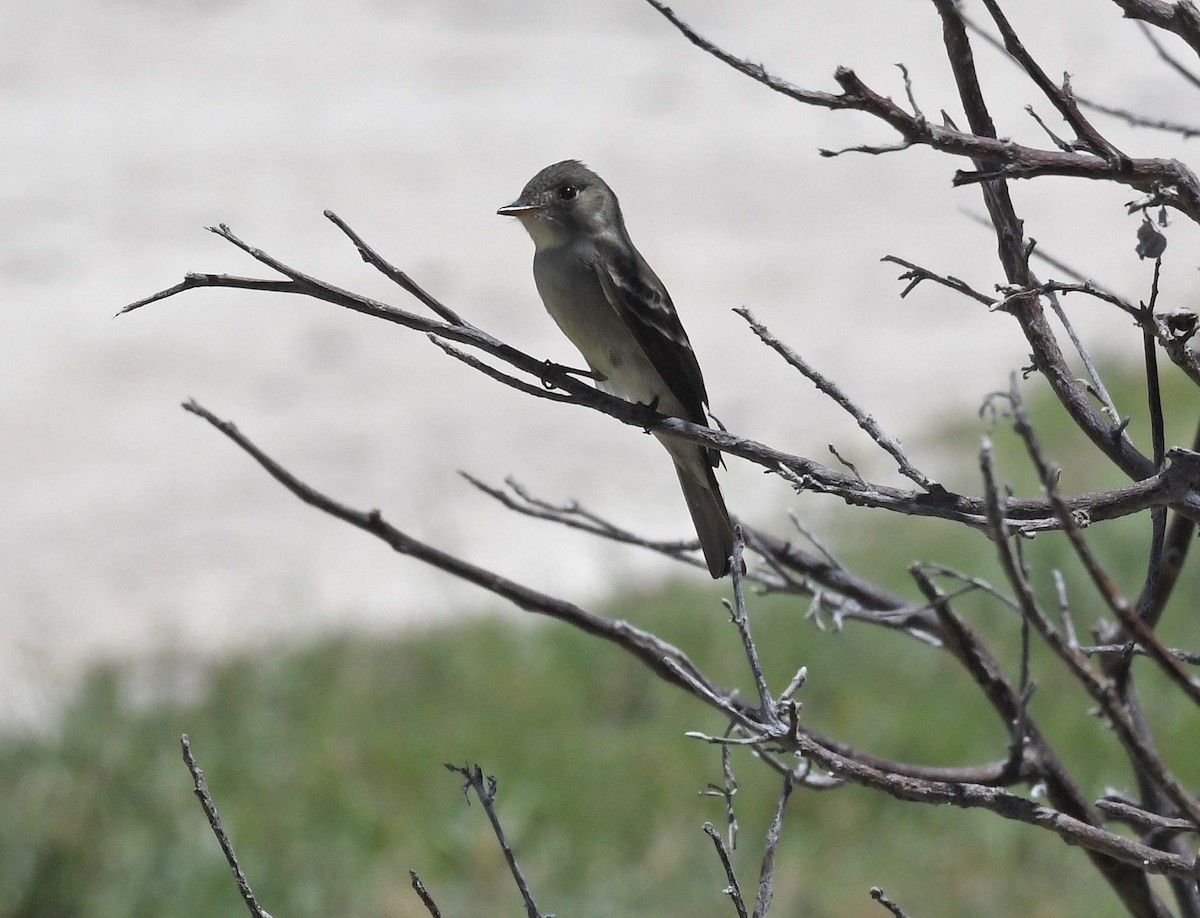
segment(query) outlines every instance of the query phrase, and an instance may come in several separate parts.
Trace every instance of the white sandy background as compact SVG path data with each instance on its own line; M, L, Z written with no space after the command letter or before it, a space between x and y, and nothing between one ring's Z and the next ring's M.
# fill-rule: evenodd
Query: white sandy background
M201 228L219 221L278 257L339 283L415 309L415 303L366 267L321 211L333 208L382 252L476 324L533 353L571 363L575 356L541 309L530 278L531 243L517 224L493 215L541 165L570 156L586 160L618 190L633 237L671 290L704 366L714 410L733 430L820 458L829 442L866 466L874 447L753 337L730 308L744 304L869 407L940 477L952 472L919 443L936 419L968 413L1025 358L1013 322L930 286L901 301L889 252L956 274L985 290L1001 279L990 238L958 211L980 209L978 189L951 190L952 161L920 149L883 157L819 158L817 148L895 139L867 116L802 108L703 55L639 0L519 2L163 2L47 0L7 6L0 30L0 724L42 724L91 661L173 654L189 659L343 628L384 630L490 601L298 503L217 433L177 407L189 395L229 419L304 479L359 508L377 507L411 534L545 589L586 601L662 570L659 561L503 512L456 477L459 467L498 483L511 472L548 499L582 498L595 510L661 537L686 537L689 524L667 460L649 438L592 413L525 399L447 358L420 335L303 299L229 291L198 291L113 320L121 305L177 282L187 270L260 273L255 263ZM906 62L927 115L946 107L960 122L932 5L909 0L725 3L679 0L679 13L715 40L801 85L835 91L833 68L851 64L877 90L904 97L895 61ZM1012 0L1010 17L1050 73L1072 72L1077 91L1170 118L1200 120L1196 94L1168 72L1112 3ZM1120 208L1134 193L1061 179L1013 187L1029 233L1051 250L1134 298L1145 292L1150 268L1132 253L1136 221ZM1052 110L1009 62L981 47L978 59L1003 132L1045 146L1023 105ZM777 520L781 504L816 512L774 480L734 460L723 480L734 511L758 521ZM1067 302L1100 354L1137 354L1137 332L1088 301ZM1192 296L1196 232L1176 221L1163 292L1169 306ZM1100 126L1132 155L1193 155L1187 144L1097 116Z

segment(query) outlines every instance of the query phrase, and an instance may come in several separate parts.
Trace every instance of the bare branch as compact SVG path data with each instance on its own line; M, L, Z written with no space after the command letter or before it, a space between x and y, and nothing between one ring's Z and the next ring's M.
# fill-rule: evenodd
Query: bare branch
M1055 291L1047 291L1046 295L1053 311L1068 335L1087 372L1093 391L1109 421L1115 423L1120 421L1120 415L1114 401L1107 389L1089 351L1078 334L1073 324L1069 319Z
M1150 812L1126 801L1109 795L1096 800L1096 807L1111 817L1142 827L1164 829L1179 832L1194 833L1198 831L1197 827L1185 819L1173 818Z
M116 315L119 316L190 290L211 287L242 289L263 292L281 292L307 294L302 286L291 280L273 280L220 274L188 272L182 281L123 307Z
M1139 479L1154 472L1152 461L1137 450L1123 429L1113 424L1091 405L1086 389L1075 379L1047 322L1038 297L1031 295L1016 299L1006 308L1017 320L1033 351L1034 366L1045 376L1056 396L1078 426L1101 451L1132 478ZM943 23L943 38L962 102L972 129L978 135L996 137L996 130L979 84L965 23L955 0L933 0ZM998 243L1000 259L1009 283L1020 288L1035 288L1039 282L1029 266L1030 247L1026 243L1022 221L1018 218L1005 181L985 181L981 190ZM994 170L998 158L983 155L974 157L980 177ZM1001 179L1003 175L995 174L988 178Z
M925 643L936 643L937 624L928 607L907 602L850 573L832 557L819 558L765 533L743 525L747 545L760 555L771 570L749 570L743 577L764 592L789 592L819 596L820 606L833 615L837 624L850 620L863 621L906 632ZM471 484L517 513L553 522L600 537L644 548L701 570L704 564L695 554L699 544L694 540L663 541L648 539L617 525L573 500L555 504L533 495L511 476L506 481L511 493L483 482L464 472L459 472Z
M1163 314L1152 313L1085 277L1079 272L1037 247L1031 254L1073 278L1077 283L1065 283L1051 280L1031 288L1010 288L1010 299L1025 294L1042 295L1081 292L1113 305L1133 318L1143 330L1150 331L1171 359L1195 384L1200 385L1200 357L1188 346L1197 329L1196 314L1186 310ZM1088 370L1098 394L1107 407L1111 402L1087 353L1056 299L1050 299L1051 305L1066 329Z
M1149 873L1188 877L1192 868L1191 859L1166 853L1081 821L1059 811L997 788L971 784L938 782L891 775L832 752L807 736L800 735L799 752L836 775L852 783L882 791L897 799L913 802L946 804L967 808L982 808L1012 820L1042 827L1058 834L1067 844L1078 845Z
M1097 287L1089 282L1082 285L1049 282L1034 288L1005 288L1006 296L1004 300L999 300L976 291L958 278L942 275L894 256L886 256L881 260L895 263L910 269L899 279L911 281L900 294L904 298L923 280L933 281L970 297L992 309L1007 308L1015 298L1032 295L1047 295L1052 307L1084 363L1097 394L1114 424L1118 419L1117 412L1087 349L1071 324L1054 293L1060 290L1082 290L1114 304L1138 318L1140 311L1122 299Z
M454 311L429 294L408 275L383 258L375 249L368 244L332 210L325 210L324 215L348 236L358 250L364 261L374 267L406 291L423 303L444 320L453 325L463 325L467 324Z
M922 591L931 601L943 625L946 647L965 668L1000 717L1011 738L1008 757L999 766L992 781L976 779L973 783L1003 785L1039 778L1045 782L1050 799L1057 806L1076 818L1091 823L1093 819L1082 794L1028 712L1027 705L1029 696L1024 680L1018 691L1005 678L998 664L981 640L951 608L950 599L932 581L921 567L914 566L910 570Z
M1146 127L1181 134L1185 139L1194 136L1200 136L1200 128L1164 120L1156 119L1120 108L1110 106L1073 94L1075 102L1086 108L1120 118L1130 125L1136 127ZM1019 62L1010 55L1002 42L983 29L969 17L963 15L961 18L968 28L987 43L1006 55L1015 64L1020 66ZM1027 105L1026 110L1034 117L1060 149L1069 150L1073 147L1060 141L1038 117L1031 107ZM1143 32L1155 43L1146 27L1142 25ZM1174 66L1182 66L1173 60L1167 61ZM1190 72L1185 76L1191 76Z
M898 62L895 66L900 70L904 82L905 90L913 114L919 118L924 118L923 112L916 100L910 75L906 65Z
M1070 647L1044 614L1033 592L1022 566L1018 563L1009 541L1010 536L1003 523L1002 499L995 483L990 443L985 441L980 456L993 539L1003 569L1015 593L1021 610L1047 645L1064 662L1071 673L1101 708L1129 757L1142 772L1154 781L1173 802L1200 826L1200 804L1169 770L1153 748L1143 739L1122 702L1113 683L1096 672L1077 648Z
M732 700L728 692L713 685L678 648L624 621L612 620L586 611L575 605L543 594L414 539L384 521L380 512L355 510L336 501L301 481L259 449L229 422L221 420L192 400L184 405L186 410L204 419L252 457L277 481L305 503L384 541L396 552L409 556L483 588L525 610L557 619L617 645L638 659L666 681L689 690L701 688L705 700L720 699L735 710L742 710L742 703ZM719 709L727 713L727 707L714 703Z
M1121 119L1131 126L1152 129L1181 135L1186 140L1200 135L1200 127L1166 119L1157 118L1118 107L1106 105L1092 99L1076 95L1078 104L1088 109Z
M509 599L521 608L553 617L619 645L669 682L687 690L766 740L791 746L838 776L883 789L903 799L922 799L990 809L1005 816L1049 828L1071 842L1131 863L1138 863L1151 872L1175 872L1183 859L1156 851L1101 830L1061 813L979 784L927 781L914 777L882 772L834 751L797 727L769 726L758 721L758 713L712 683L696 669L682 652L657 638L626 624L591 615L572 605L538 593L424 545L385 523L377 511L366 513L346 508L296 479L247 440L230 424L220 421L194 402L187 409L209 421L262 465L277 480L305 502L382 539L399 552L407 554Z
M894 902L890 898L886 896L881 888L877 887L871 887L869 893L872 899L878 902L892 914L896 918L908 918L907 914Z
M936 516L985 529L982 502L939 489L925 493L869 483L858 477L836 471L807 458L791 455L742 437L665 415L607 394L580 380L568 369L532 357L468 324L456 325L426 318L349 292L308 275L243 242L224 225L213 231L266 265L290 278L290 283L219 275L190 274L185 282L129 306L127 311L186 290L204 286L228 286L257 290L268 289L295 292L481 350L544 383L568 393L571 401L613 417L630 426L672 433L682 439L743 457L793 481L799 488L837 494L849 504L882 508L913 515ZM1168 503L1192 517L1200 517L1200 496L1192 493L1169 468L1163 475L1127 488L1079 497L1079 507L1098 519L1135 512L1149 505ZM1026 531L1059 526L1045 501L1013 502L1009 508ZM471 363L492 378L529 393L529 384L502 372ZM1129 442L1123 433L1105 444Z
M1059 569L1054 569L1051 574L1054 580L1059 607L1060 617L1068 646L1083 651L1080 646L1070 609L1070 604L1067 596L1065 581Z
M963 281L953 276L939 274L893 255L886 255L880 261L894 263L908 269L905 273L900 275L898 279L910 281L900 294L901 299L907 297L922 281L929 280L947 287L965 295L991 308L996 306L998 302L995 298L979 292Z
M1139 20L1138 27L1162 60L1194 86L1200 87L1200 79L1179 61L1167 52L1147 24L1174 33L1183 39L1196 53L1200 55L1200 12L1191 0L1114 0L1124 11L1127 18Z
M745 902L726 848L719 834L711 822L705 822L702 828L712 841L719 857L728 882L724 892L730 897L739 918L748 918Z
M1077 148L1077 144L1069 143L1058 137L1038 114L1032 105L1026 105L1025 110L1036 122L1043 130L1054 144L1061 150L1065 152L1074 152Z
M698 554L700 544L695 538L665 541L648 539L620 526L589 510L576 499L555 504L535 496L511 475L504 481L512 493L488 484L461 470L459 474L473 486L515 512L534 518L550 521L606 539L640 547L663 555L698 569L708 569ZM760 582L761 578L749 575Z
M1139 613L1150 628L1156 627L1176 586L1191 545L1195 540L1196 524L1185 516L1176 513L1168 528L1163 547L1152 605L1146 608L1140 608ZM1200 425L1198 425L1193 437L1192 450L1200 452Z
M1200 681L1193 678L1175 657L1170 654L1143 618L1134 611L1093 553L1076 520L1067 508L1056 501L1056 474L1046 461L1014 382L1010 397L1012 402L1015 430L1022 439L1039 475L1044 488L1052 503L1056 503L1065 534L1087 573L1108 607L1128 631L1148 650L1148 654L1193 703L1200 705ZM1172 800L1200 824L1200 804L1189 797L1192 808L1172 796Z
M1056 293L1066 294L1076 292L1083 293L1115 306L1135 319L1139 311L1138 307L1122 297L1102 287L1090 280L1079 283L1071 283L1049 280L1033 288L1019 288L1008 292L1009 298L1030 294L1041 295Z
M495 834L511 874L523 900L528 918L547 918L537 908L528 885L516 860L515 855L506 837L494 805L497 791L497 783L495 777L490 775L485 778L479 765L461 766L446 764L447 769L460 775L464 780L464 795L468 788L473 790L483 807Z
M726 51L699 34L677 16L671 8L658 0L646 0L694 45L736 70L774 91L806 104L832 108L848 107L841 101L841 97L827 93L809 91L769 74L763 66L738 57Z
M735 56L697 33L660 0L646 0L693 44L754 80L801 103L836 110L854 110L869 113L897 131L906 145L923 144L945 153L995 163L985 171L959 172L953 180L956 185L989 181L996 178L1034 178L1045 174L1114 181L1160 197L1161 201L1200 223L1200 182L1187 166L1175 159L1129 159L1119 163L1094 155L1033 148L997 138L994 129L984 131L973 125L973 134L937 125L903 109L892 100L869 89L850 68L838 68L834 75L843 92L836 94L806 90L770 74L763 66ZM866 152L882 152L885 148L866 148Z
M729 745L721 745L722 784L719 788L711 784L703 794L709 796L719 796L722 800L726 817L726 842L729 850L737 850L739 828L733 804L738 788L735 776L733 771ZM735 729L732 724L728 726L725 736L730 736Z
M413 869L409 871L412 887L430 914L431 918L441 918L441 912L419 876Z
M981 591L994 598L1007 608L1019 613L1018 604L1009 596L1002 592L988 581L982 578L962 572L941 564L926 562L915 562L909 566L910 572L918 571L925 574L947 577L965 584L968 589ZM939 600L954 598L950 596L940 596Z
M773 897L775 856L781 834L784 811L793 786L793 780L790 773L785 776L775 812L767 837L760 871L758 891L752 918L765 918Z
M548 390L544 386L534 385L502 371L440 339L437 335L430 333L428 337L432 343L450 356L493 379L528 395L553 401L571 403L576 401L572 396Z
M752 673L759 699L759 720L766 723L772 722L775 717L775 703L770 694L755 645L752 638L746 606L744 586L744 575L745 567L743 556L745 541L743 532L740 525L734 524L734 543L731 570L734 600L732 604L724 600L724 604L731 614L731 620L739 632L748 663Z
M237 858L231 841L224 827L215 803L208 788L204 774L193 755L188 734L182 734L180 739L183 759L193 779L195 795L199 800L214 834L234 876L239 893L253 918L271 918L270 914L259 905Z
M834 401L845 411L853 417L859 426L883 449L896 460L901 473L927 491L945 491L939 484L918 470L909 459L898 441L888 435L876 419L868 414L843 392L838 385L814 368L789 346L773 335L766 326L758 322L747 307L739 307L733 310L745 320L758 337L813 383L819 390Z
M837 149L819 148L818 152L822 157L833 158L849 153L861 153L869 155L881 155L889 153L904 151L915 145L917 141L909 140L904 140L896 143L880 145L860 144Z
M1128 642L1119 644L1080 645L1079 650L1087 656L1106 656L1104 655L1127 657L1131 655L1147 656L1148 650L1135 642ZM1200 665L1200 652L1184 650L1175 648L1164 648L1165 652L1181 662L1191 665Z
M1101 135L1081 113L1070 89L1069 79L1065 79L1061 88L1053 83L1025 48L995 0L982 0L1000 31L1006 51L1017 61L1038 87L1055 106L1064 119L1076 133L1080 143L1115 167L1123 168L1128 158Z

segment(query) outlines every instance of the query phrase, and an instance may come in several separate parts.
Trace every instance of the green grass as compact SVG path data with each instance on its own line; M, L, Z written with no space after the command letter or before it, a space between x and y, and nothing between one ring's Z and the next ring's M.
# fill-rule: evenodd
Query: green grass
M0 742L0 916L237 915L244 909L198 805L179 754L178 735L187 731L255 890L275 918L423 916L406 871L417 869L448 916L521 915L521 905L480 807L466 804L457 779L441 763L478 763L500 779L499 811L542 909L565 916L732 914L717 861L700 824L723 821L719 801L697 794L721 775L716 750L684 737L685 730L721 731L717 715L657 680L617 650L558 624L535 626L508 617L472 620L461 629L385 640L334 638L297 650L231 660L213 670L200 699L145 707L128 704L127 675L114 669L93 673L53 738ZM822 793L799 791L792 797L779 858L774 915L884 915L866 891L877 883L915 915L1061 916L1122 914L1081 852L1045 832L982 813L906 804L853 787ZM778 687L805 663L811 678L801 693L808 724L880 755L938 764L977 764L1003 755L1005 732L950 659L907 638L852 624L840 633L821 633L802 618L808 604L772 598L752 600L753 623L770 677ZM947 523L849 514L832 538L849 563L912 596L904 571L912 560L942 560L999 582L991 546ZM718 602L719 589L677 585L616 601L610 610L676 642L719 679L749 689L735 634ZM1034 653L1034 712L1090 796L1130 777L1088 701L1041 649ZM1137 667L1160 745L1186 782L1200 784L1195 748L1199 718L1141 661ZM762 840L779 787L773 775L743 752L735 756L742 835L736 861L744 886L753 890ZM1147 543L1144 519L1095 526L1090 530L1126 592L1134 594ZM1070 561L1059 536L1047 535L1027 546L1040 589L1047 589L1051 564L1065 567L1081 633L1103 610ZM960 605L1014 673L1018 623L992 601L970 596ZM1090 445L1048 435L1073 491L1105 483ZM1189 577L1168 614L1168 640L1191 647L1197 579ZM1188 442L1197 401L1187 389L1171 390L1172 442ZM1033 494L1012 438L998 430L1004 474ZM1042 400L1034 415L1045 432L1065 427ZM971 457L979 427L948 434ZM974 492L972 458L954 485Z

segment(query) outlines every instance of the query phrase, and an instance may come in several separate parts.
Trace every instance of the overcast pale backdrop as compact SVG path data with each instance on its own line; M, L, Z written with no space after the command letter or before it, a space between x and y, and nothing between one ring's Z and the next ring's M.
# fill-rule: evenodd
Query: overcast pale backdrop
M541 309L530 276L531 243L516 223L493 216L543 164L571 156L588 161L620 194L633 238L671 290L704 366L714 410L733 430L821 458L829 441L865 465L872 446L756 341L731 308L745 304L914 446L938 418L971 411L1025 356L1012 322L933 288L900 301L889 252L959 275L985 290L1000 279L991 239L959 210L980 210L978 189L950 189L953 162L921 149L884 157L819 158L817 148L894 139L866 116L804 109L704 56L640 0L488 2L228 0L220 3L50 0L7 6L0 36L0 304L0 504L0 723L37 723L90 660L212 652L344 627L386 629L486 600L299 504L219 435L177 407L189 395L229 419L305 479L360 508L377 506L410 533L535 585L585 600L661 568L654 559L504 513L455 476L459 467L496 482L511 472L547 498L581 497L595 510L664 538L691 532L670 465L649 438L592 413L526 400L447 358L420 335L298 298L205 290L114 320L118 308L197 270L255 273L256 265L202 228L222 220L253 244L335 282L413 306L367 267L321 212L329 207L469 320L533 353L568 362L575 356ZM932 5L904 0L726 3L679 0L678 12L718 42L805 86L834 90L833 68L851 64L875 88L902 97L897 60L909 65L923 109L958 116ZM1011 0L1011 20L1052 75L1069 69L1078 92L1178 119L1200 120L1195 94L1161 65L1134 26L1103 0ZM1015 185L1016 204L1039 243L1134 298L1145 290L1150 268L1132 253L1136 221L1121 211L1131 193L1061 179ZM1045 145L1023 105L1051 110L1008 61L984 47L977 54L1002 132ZM723 478L732 509L756 521L775 519L784 504L810 514L816 506L736 460ZM1067 301L1100 353L1137 353L1137 331L1085 301ZM1172 232L1164 302L1192 296L1195 231L1178 223ZM1132 155L1192 155L1187 144L1098 117L1102 127Z

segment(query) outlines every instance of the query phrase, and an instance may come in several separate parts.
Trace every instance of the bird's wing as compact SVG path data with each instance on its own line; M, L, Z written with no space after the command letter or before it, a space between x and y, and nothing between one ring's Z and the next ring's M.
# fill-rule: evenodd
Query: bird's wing
M707 396L701 370L689 340L666 289L645 261L630 245L629 253L615 245L602 245L593 266L607 300L633 335L653 366L688 412L687 420L707 426L705 411Z

